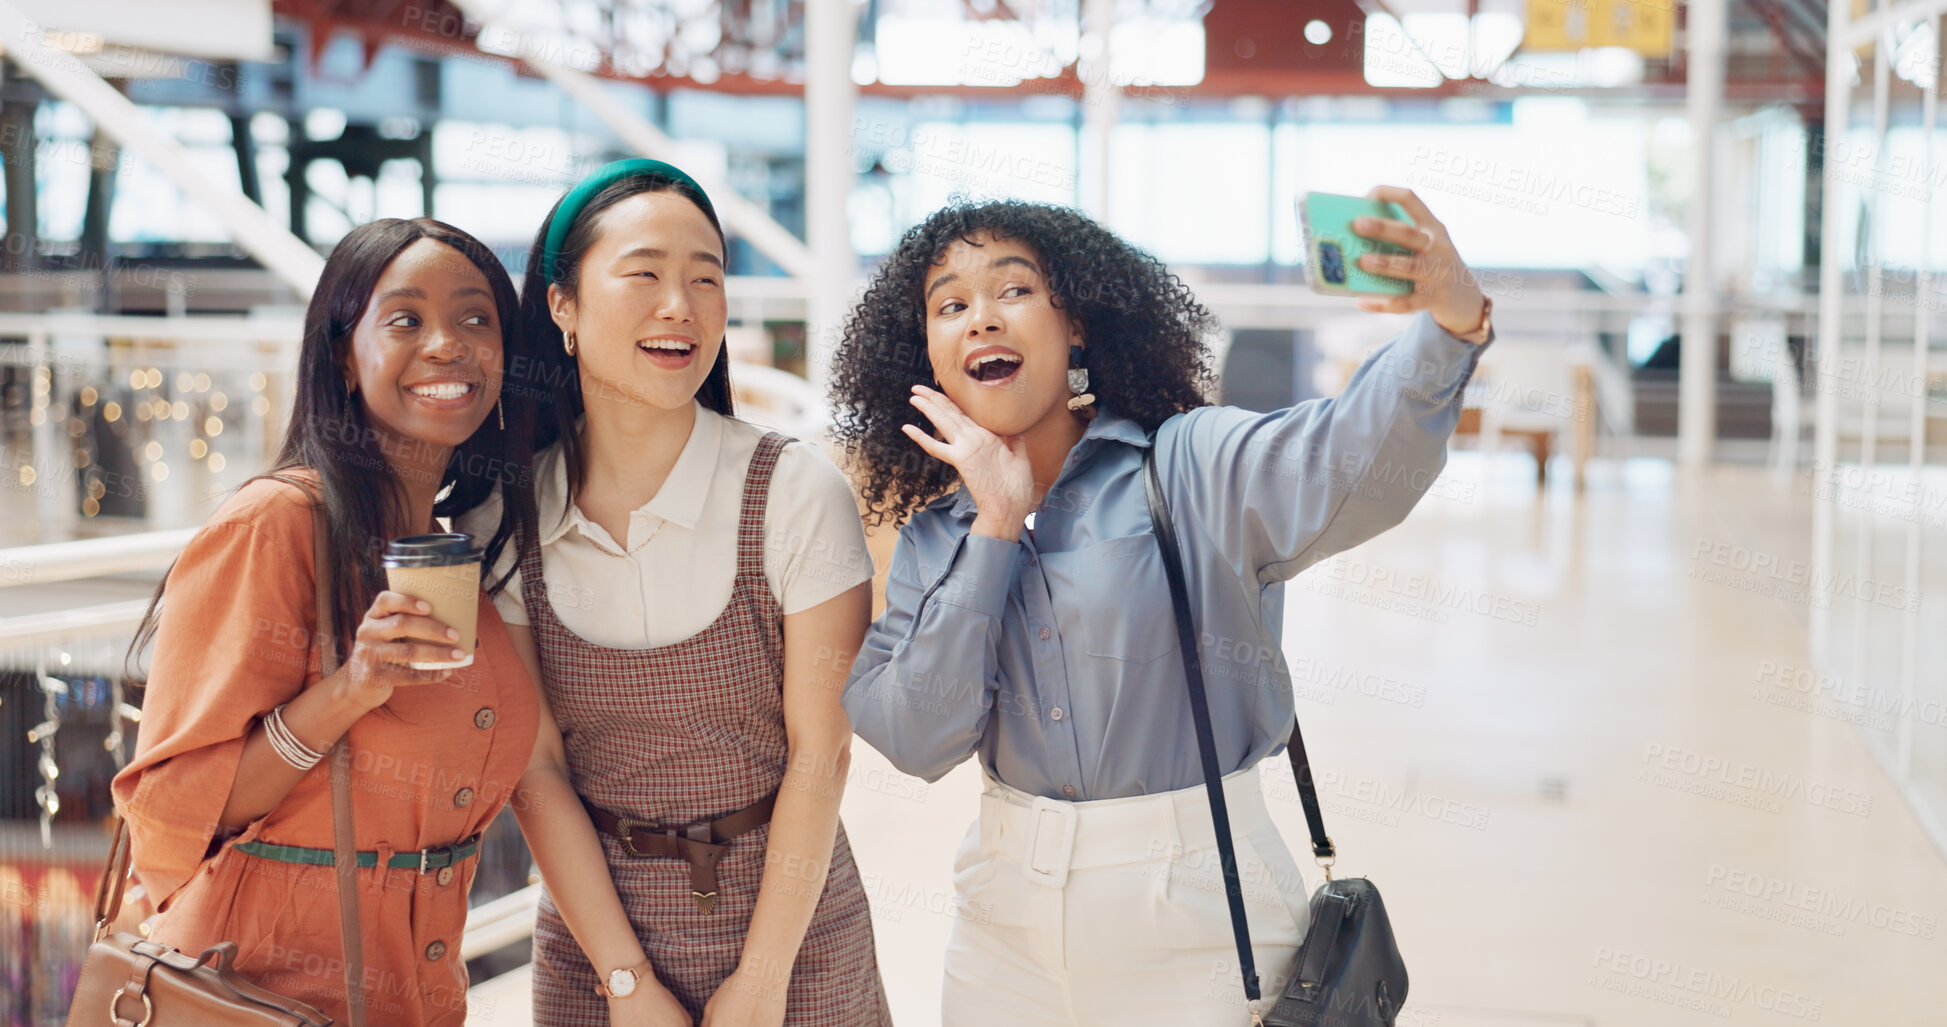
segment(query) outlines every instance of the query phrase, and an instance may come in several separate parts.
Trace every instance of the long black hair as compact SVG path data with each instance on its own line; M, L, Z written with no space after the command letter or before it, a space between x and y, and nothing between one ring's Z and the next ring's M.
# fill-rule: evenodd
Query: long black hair
M344 371L351 337L387 267L402 251L423 238L454 248L485 276L493 296L503 344L503 366L510 369L523 360L527 340L518 329L519 302L507 271L489 248L467 232L431 218L377 220L354 228L332 249L307 309L298 361L294 408L280 453L266 476L288 479L292 471L316 474L328 520L327 555L334 573L333 612L339 638L349 637L386 581L378 559L380 547L403 525L408 511L404 484L383 451L381 437L360 400L347 391ZM534 405L525 392L502 385L501 409L454 450L444 470L433 513L454 518L475 508L499 489L502 502L500 521L486 546L482 580L490 595L500 592L513 570L486 581L509 540L530 536L537 522L531 468ZM131 665L153 637L167 581L166 574L128 651Z
M558 200L539 228L530 251L522 286L519 328L529 347L528 359L517 376L511 365L508 386L527 393L536 405L536 419L530 452L537 453L559 441L567 472L568 502L571 506L583 477L585 458L575 425L586 410L576 358L567 354L548 306L549 282L578 298L581 265L601 233L601 216L621 200L644 192L671 191L691 201L703 212L723 243L724 233L713 206L693 185L652 172L622 177L595 194L576 213L557 255L554 268L545 267L545 242L561 205ZM734 416L728 348L720 342L716 360L695 397L702 405L724 416Z
M915 383L937 388L928 354L923 282L952 244L981 236L1017 240L1035 251L1047 277L1054 304L1079 326L1086 342L1085 361L1100 408L1132 419L1150 433L1172 415L1206 405L1213 381L1205 339L1218 322L1161 262L1081 213L1065 207L1009 200L955 203L937 211L909 230L879 269L848 318L830 370L836 439L859 460L856 473L871 524L899 523L928 502L948 492L959 480L954 467L927 454L900 429L905 423L928 423L907 401Z

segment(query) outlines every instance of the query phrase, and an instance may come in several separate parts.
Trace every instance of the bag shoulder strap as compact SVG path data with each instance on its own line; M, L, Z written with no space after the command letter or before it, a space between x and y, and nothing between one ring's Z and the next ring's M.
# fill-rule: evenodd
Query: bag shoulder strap
M1156 535L1170 589L1195 730L1213 822L1228 906L1238 953L1240 973L1248 1001L1255 1003L1261 996L1243 901L1242 887L1228 815L1194 625L1175 529L1161 486L1155 460L1155 442L1144 453L1144 483L1153 530Z
M116 831L101 879L98 883L94 906L95 928L93 941L99 943L107 934L109 926L119 914L123 900L126 881L129 871L131 841L126 820L118 816L116 824Z
M350 1027L365 1027L362 941L350 775L351 761L348 733L334 745L329 755L333 819L333 847L340 915L344 971ZM309 498L314 527L313 536L315 593L317 625L315 636L319 644L321 672L326 678L338 670L340 640L336 627L333 601L333 570L329 555L329 523L322 497L310 483L284 475L269 476L302 489Z
M1335 862L1335 845L1325 831L1309 760L1298 721L1294 713L1286 754L1292 767L1306 821L1315 859L1324 870L1327 881L1331 880L1331 869Z
M1335 846L1323 826L1321 809L1300 725L1294 713L1286 754L1293 771L1310 837L1313 855L1330 880L1336 853ZM1157 479L1151 498L1151 517L1158 527L1159 540L1166 528L1171 540L1163 555L1167 565L1179 562L1179 556L1175 551L1174 528L1166 502ZM1188 605L1187 595L1173 595L1180 637L1195 638L1194 619ZM1154 443L1145 456L1145 476L1153 475ZM1180 565L1171 581L1173 594L1181 577ZM1146 493L1150 493L1151 483L1146 480Z

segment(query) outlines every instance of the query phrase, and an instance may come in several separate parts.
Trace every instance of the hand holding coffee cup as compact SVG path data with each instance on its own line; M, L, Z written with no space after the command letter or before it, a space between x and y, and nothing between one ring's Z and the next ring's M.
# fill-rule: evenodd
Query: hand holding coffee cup
M458 629L434 618L431 602L390 590L378 593L356 631L352 652L345 665L347 699L361 709L372 710L388 701L395 687L440 682L451 676L452 670L417 670L413 665L457 661L462 637Z
M389 590L429 603L431 618L457 630L455 648L463 654L419 654L408 665L417 670L445 670L471 665L477 637L478 586L483 555L470 535L455 532L414 536L394 540L387 545L381 561L387 573Z

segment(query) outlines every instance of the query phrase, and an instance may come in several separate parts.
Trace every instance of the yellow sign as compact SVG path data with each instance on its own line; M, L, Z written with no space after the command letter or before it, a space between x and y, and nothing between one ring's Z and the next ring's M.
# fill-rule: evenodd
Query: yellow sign
M1671 53L1677 0L1529 0L1527 21L1522 49L1532 52L1571 52L1590 47L1624 47L1650 57L1666 57Z

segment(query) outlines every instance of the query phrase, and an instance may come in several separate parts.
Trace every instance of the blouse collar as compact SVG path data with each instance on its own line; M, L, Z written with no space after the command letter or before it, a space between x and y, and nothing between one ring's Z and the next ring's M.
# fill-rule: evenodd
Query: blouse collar
M718 466L724 435L723 416L698 403L693 428L668 476L654 497L631 514L631 522L651 515L691 531L697 527ZM551 544L572 528L589 523L577 507L567 508L567 467L559 441L543 453L537 503L542 526L541 545ZM627 546L626 538L615 542ZM578 432L584 422L577 422Z
M1151 436L1143 430L1139 423L1130 418L1102 410L1088 425L1082 438L1076 445L1076 451L1099 440L1114 441L1141 448L1149 448L1152 444ZM951 512L955 517L963 517L977 512L977 504L963 485L952 494L953 500ZM1075 462L1071 450L1070 467L1080 466Z

